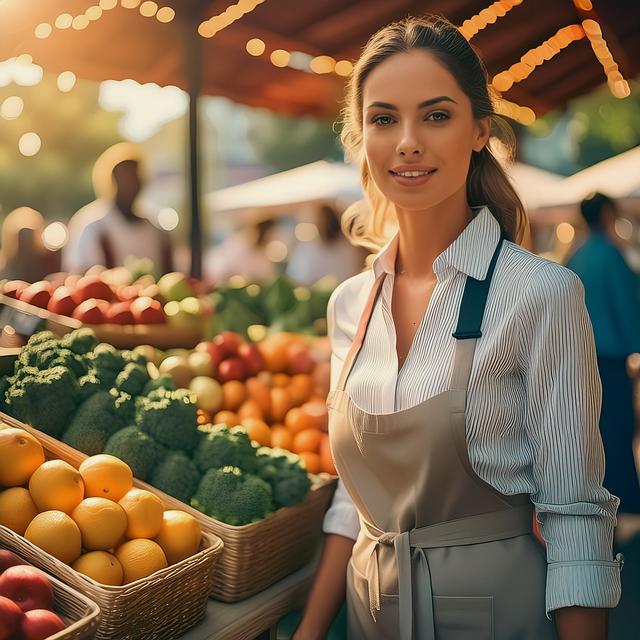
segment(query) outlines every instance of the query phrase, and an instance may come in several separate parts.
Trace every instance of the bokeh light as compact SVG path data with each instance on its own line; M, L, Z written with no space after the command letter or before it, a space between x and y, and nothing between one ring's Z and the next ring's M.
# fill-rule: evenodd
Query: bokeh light
M22 98L18 96L10 96L5 99L0 107L0 116L7 120L13 120L18 118L22 114L24 107L24 102Z
M68 229L64 223L58 221L50 224L45 228L42 234L42 240L46 248L52 251L58 250L65 246L68 240Z
M40 39L45 39L50 36L53 30L52 26L48 23L41 23L35 28L34 32L36 37Z
M614 226L615 231L618 236L622 239L626 241L632 240L633 232L633 224L629 219L620 217L616 219Z
M295 236L298 241L303 242L308 242L312 241L318 237L319 231L317 227L314 223L306 222L301 222L296 225L295 230Z
M159 22L164 23L168 23L172 21L175 17L175 12L173 8L169 7L161 7L156 14L156 18Z
M268 259L273 262L283 262L287 258L288 252L287 245L282 241L278 240L274 240L267 243L265 249L265 253Z
M21 154L28 157L36 155L41 150L41 138L34 132L29 132L22 135L18 143L18 147Z
M564 244L570 244L573 240L575 236L575 229L571 224L566 222L561 222L556 228L556 236L559 241Z
M178 226L179 222L179 215L175 209L169 208L162 208L158 213L158 223L163 230L168 231L172 231Z
M266 46L263 40L256 38L254 38L249 40L246 44L246 49L249 54L257 57L263 54L265 50Z
M57 86L60 91L65 93L70 91L74 88L77 79L74 73L70 71L65 71L60 74L57 79Z

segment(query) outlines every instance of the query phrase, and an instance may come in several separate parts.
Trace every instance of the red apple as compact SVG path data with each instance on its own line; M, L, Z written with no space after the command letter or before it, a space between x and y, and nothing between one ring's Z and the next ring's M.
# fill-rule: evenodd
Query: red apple
M45 278L51 285L52 292L59 287L64 285L65 280L68 275L67 272L57 272L48 274Z
M234 356L237 354L238 347L243 343L242 337L237 333L230 331L225 331L214 337L213 343L221 346L225 354L225 357Z
M67 316L71 316L77 305L73 297L73 290L66 286L61 286L54 290L47 306L48 310L54 313Z
M109 307L109 303L103 300L98 300L91 298L79 304L77 308L74 311L72 317L86 324L103 324L105 321L105 314Z
M247 343L239 345L238 349L238 354L244 361L247 373L250 376L256 376L258 373L266 368L266 363L260 351L256 345Z
M51 284L46 281L38 281L26 287L20 292L19 299L24 302L41 308L46 309L51 297Z
M68 287L74 290L78 282L83 276L76 274L70 274L65 278L64 282L64 286Z
M20 294L28 285L30 284L22 280L12 280L5 283L3 290L3 294L14 299L18 299Z
M16 638L23 616L23 612L17 604L8 598L0 596L0 640L11 640Z
M200 342L195 348L196 351L208 353L210 356L215 370L224 359L226 355L224 347L220 344L216 344L212 342Z
M220 382L223 383L233 380L243 380L247 377L245 364L243 359L239 357L233 357L227 359L220 363L218 370L217 377Z
M131 304L129 301L121 301L110 306L105 313L105 320L109 323L125 325L126 324L134 324L135 320L132 312L130 308Z
M137 299L131 302L131 310L135 324L161 324L165 322L165 315L161 302L150 297L144 296Z
M0 549L0 575L6 570L12 566L23 565L25 564L24 561L15 554L5 549Z
M51 584L45 573L34 567L26 565L20 565L9 568L0 575L0 595L13 600L20 608L24 612L34 609L50 609L53 605L53 592Z
M116 290L116 295L119 300L124 301L132 301L138 297L143 287L139 284L133 284L131 285L123 285L119 286Z
M288 365L287 370L290 375L303 374L308 374L313 371L315 364L309 353L309 349L306 345L298 343L293 343L287 347L287 361Z
M36 609L25 613L20 626L24 640L44 640L66 628L65 624L57 614L50 610Z
M76 285L74 293L74 298L78 304L91 298L112 301L114 297L114 293L110 286L103 281L98 275L85 276L79 279Z

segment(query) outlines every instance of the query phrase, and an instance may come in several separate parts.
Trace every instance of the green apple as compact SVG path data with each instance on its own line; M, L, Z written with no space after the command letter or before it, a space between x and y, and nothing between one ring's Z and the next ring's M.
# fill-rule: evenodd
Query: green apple
M157 283L161 293L166 300L171 301L179 301L189 297L195 296L195 292L184 273L176 272L164 274Z
M192 373L187 360L179 356L170 356L161 362L159 369L160 374L167 373L172 377L177 388L188 388L192 378Z
M198 407L212 414L216 413L221 409L223 401L223 393L221 385L213 378L206 376L196 376L191 382L189 388L196 395Z

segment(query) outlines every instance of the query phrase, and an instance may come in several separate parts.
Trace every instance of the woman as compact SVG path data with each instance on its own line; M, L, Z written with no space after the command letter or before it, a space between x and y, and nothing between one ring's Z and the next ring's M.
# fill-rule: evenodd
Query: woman
M486 70L464 37L445 19L409 19L381 29L368 43L351 76L342 140L349 152L359 158L370 211L352 225L359 243L381 248L371 270L347 280L334 293L327 313L333 351L332 392L329 397L331 446L342 484L325 521L326 540L323 555L295 640L323 637L347 589L349 637L358 639L481 640L605 639L606 609L618 604L620 559L612 560L612 534L618 500L602 488L603 456L598 430L600 391L592 335L579 280L565 268L532 255L516 244L526 223L521 204L487 145L497 118L488 92ZM546 544L546 555L531 533L533 502Z

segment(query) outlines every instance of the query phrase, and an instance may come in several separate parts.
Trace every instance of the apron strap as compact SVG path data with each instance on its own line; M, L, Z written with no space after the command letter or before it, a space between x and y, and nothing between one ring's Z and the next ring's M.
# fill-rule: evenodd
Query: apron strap
M350 349L345 359L338 382L335 390L344 391L347 378L363 343L375 303L382 287L386 274L384 271L378 277L373 285L360 318L356 334L353 341Z

